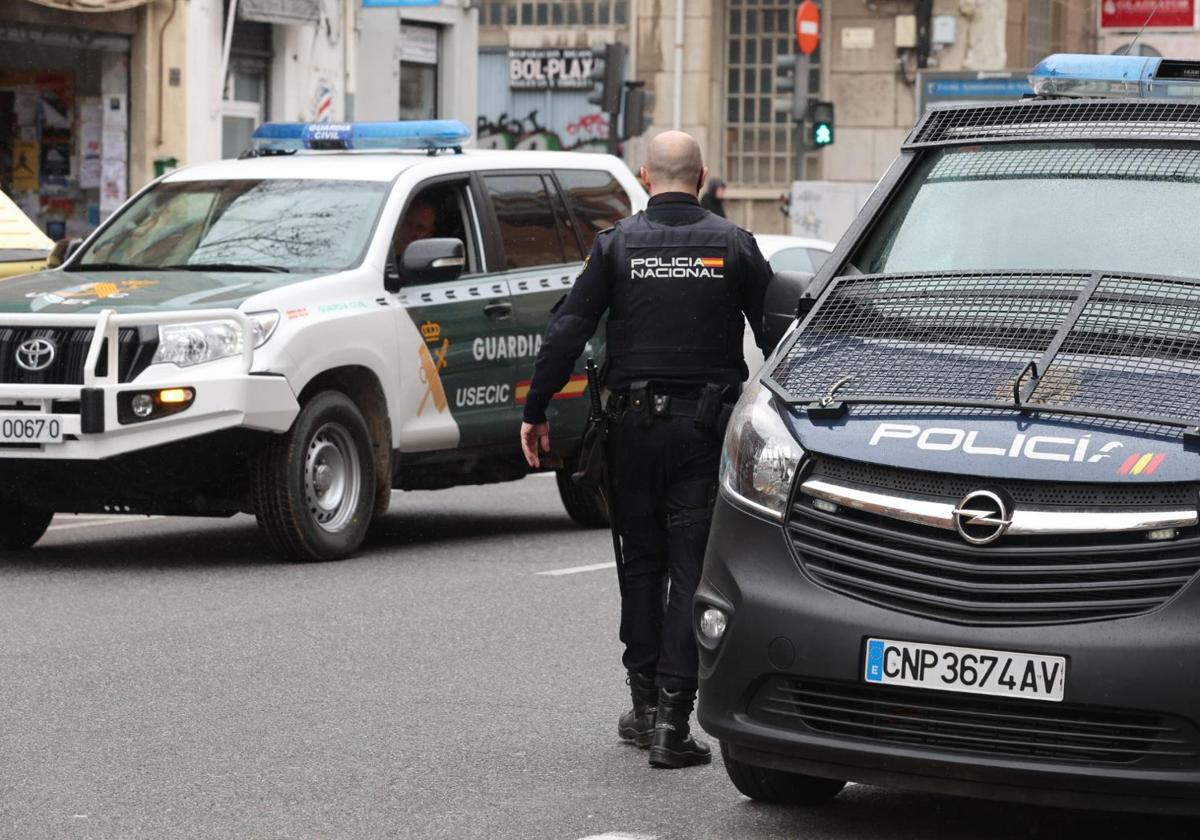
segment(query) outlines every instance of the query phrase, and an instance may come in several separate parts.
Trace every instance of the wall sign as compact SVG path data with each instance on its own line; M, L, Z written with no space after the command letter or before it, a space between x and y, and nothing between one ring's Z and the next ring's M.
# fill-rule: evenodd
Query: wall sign
M1195 0L1103 0L1100 4L1100 25L1101 29L1140 30L1144 24L1147 30L1186 30L1195 29L1196 24L1195 19L1196 15Z
M513 89L544 89L577 90L591 89L595 83L590 77L595 64L595 59L591 50L581 49L510 49L508 53L509 73L509 87Z

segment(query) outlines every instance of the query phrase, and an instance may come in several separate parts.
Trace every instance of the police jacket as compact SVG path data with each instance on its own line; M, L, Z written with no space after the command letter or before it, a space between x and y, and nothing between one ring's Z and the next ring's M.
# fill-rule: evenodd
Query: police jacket
M572 290L556 307L539 352L524 410L525 422L545 423L545 410L553 396L567 383L575 364L603 315L609 313L606 329L606 386L619 391L640 380L738 383L745 380L747 371L742 352L743 314L750 323L759 346L766 352L762 330L763 301L772 272L750 233L700 207L696 197L684 193L666 193L651 197L646 210L599 234Z

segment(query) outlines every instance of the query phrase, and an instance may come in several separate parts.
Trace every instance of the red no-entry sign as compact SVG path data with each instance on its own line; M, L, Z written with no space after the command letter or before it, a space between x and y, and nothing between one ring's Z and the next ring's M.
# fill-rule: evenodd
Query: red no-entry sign
M799 7L796 14L796 38L799 50L804 55L811 55L816 49L820 40L820 7L810 0L806 0Z

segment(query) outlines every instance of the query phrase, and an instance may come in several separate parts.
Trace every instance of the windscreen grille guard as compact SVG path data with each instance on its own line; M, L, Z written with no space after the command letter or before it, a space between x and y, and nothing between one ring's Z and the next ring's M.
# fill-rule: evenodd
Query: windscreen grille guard
M1149 100L1135 101L1111 100L1025 100L986 106L935 106L927 111L904 144L904 148L912 149L941 144L959 144L1013 140L1059 140L1066 139L1187 140L1200 141L1200 104Z
M909 405L1007 409L1130 420L1183 429L1188 442L1200 441L1200 281L1114 273L1023 271L856 275L833 279L789 341L766 382L789 405L805 405L813 418L841 416L848 404Z

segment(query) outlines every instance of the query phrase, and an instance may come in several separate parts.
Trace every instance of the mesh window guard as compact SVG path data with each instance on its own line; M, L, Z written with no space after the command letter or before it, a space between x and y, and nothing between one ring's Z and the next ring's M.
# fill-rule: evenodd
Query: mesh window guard
M1130 275L1026 271L1019 272L895 274L842 277L831 282L772 370L768 384L788 402L833 411L846 404L897 404L1016 408L1189 427L1200 425L1200 281Z

